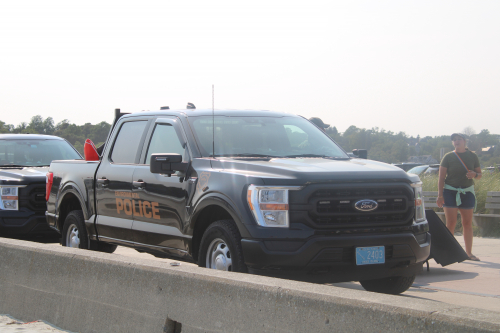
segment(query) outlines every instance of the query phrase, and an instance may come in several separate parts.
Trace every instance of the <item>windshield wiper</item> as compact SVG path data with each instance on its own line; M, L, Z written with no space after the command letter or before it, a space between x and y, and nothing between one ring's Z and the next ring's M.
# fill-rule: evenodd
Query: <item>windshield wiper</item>
M21 167L24 168L22 167L27 167L26 165L22 165L10 164L3 164L5 165L0 165L0 167L13 167L17 168Z
M331 156L315 154L300 154L298 155L288 155L283 157L286 158L309 158L307 157L316 158L334 159L337 160L345 160L349 159L349 157L345 157Z
M307 157L316 157L320 158L329 157L325 155L313 154L299 154L297 155L287 155L283 157L286 158L290 158Z

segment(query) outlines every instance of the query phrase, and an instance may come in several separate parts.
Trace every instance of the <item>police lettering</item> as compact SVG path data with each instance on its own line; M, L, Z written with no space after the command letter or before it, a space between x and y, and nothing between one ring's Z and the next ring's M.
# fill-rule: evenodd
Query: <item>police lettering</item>
M156 219L160 219L158 204L159 206L159 202L153 202L138 200L139 201L127 199L116 198L116 204L117 214L121 214L123 211L126 215L133 216L151 218Z

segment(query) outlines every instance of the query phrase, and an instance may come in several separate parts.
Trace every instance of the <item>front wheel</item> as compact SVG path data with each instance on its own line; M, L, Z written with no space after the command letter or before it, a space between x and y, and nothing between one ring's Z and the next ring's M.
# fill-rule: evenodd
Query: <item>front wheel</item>
M410 276L397 276L384 278L380 279L359 281L365 290L374 292L397 295L404 292L409 289L412 285L415 279L416 275Z
M208 227L203 236L201 241L198 259L198 266L203 267L220 270L238 272L247 272L247 268L244 262L241 244L241 237L237 228L232 220L223 220L215 222Z
M85 249L89 249L89 245L87 232L85 228L83 212L79 210L75 210L70 212L67 216L65 220L63 228L62 241L62 245L68 247L78 248Z

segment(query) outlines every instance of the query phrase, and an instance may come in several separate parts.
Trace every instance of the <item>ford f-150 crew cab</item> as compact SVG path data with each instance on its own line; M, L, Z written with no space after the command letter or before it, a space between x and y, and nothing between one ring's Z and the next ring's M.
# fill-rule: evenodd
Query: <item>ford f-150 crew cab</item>
M325 282L359 281L366 290L397 294L408 289L430 253L430 235L422 201L422 190L419 178L391 165L364 159L352 158L325 133L303 117L268 111L163 110L130 114L119 117L109 135L99 161L53 161L47 176L48 203L46 215L48 224L62 234L62 245L111 252L118 244L163 257L173 257L196 262L200 267L240 272L249 272L283 277L302 276Z
M69 142L57 136L26 134L0 134L0 190L1 194L0 205L0 236L25 237L41 236L49 238L58 237L58 233L48 227L45 216L46 206L46 174L51 161L55 159L59 160L66 159L82 159L80 155Z

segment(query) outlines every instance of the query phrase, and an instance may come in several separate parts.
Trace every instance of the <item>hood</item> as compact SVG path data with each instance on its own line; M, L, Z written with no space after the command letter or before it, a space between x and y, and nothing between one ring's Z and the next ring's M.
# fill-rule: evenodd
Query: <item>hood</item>
M363 159L335 160L320 158L274 158L268 161L264 160L254 160L219 159L220 167L225 172L237 173L260 178L267 184L280 184L282 179L284 183L291 184L321 183L330 182L391 181L418 182L419 178L412 175L408 175L404 170L386 163ZM217 168L217 161L213 166Z
M12 168L4 168L0 168L0 184L27 184L37 182L45 182L46 177L49 167L34 167Z

